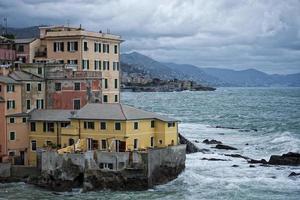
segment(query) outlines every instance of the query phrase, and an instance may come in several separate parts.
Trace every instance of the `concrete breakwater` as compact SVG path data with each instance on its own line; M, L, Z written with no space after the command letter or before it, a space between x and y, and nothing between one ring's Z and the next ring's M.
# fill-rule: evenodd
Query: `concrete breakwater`
M144 190L152 187L156 185L165 183L174 179L185 169L186 149L186 144L157 149L149 149L144 152L114 152L92 151L79 154L64 154L60 155L53 151L45 151L38 154L38 167L41 171L41 175L34 178L30 178L29 183L57 191L68 191L75 187L82 187L84 191L88 191L102 189L125 190Z

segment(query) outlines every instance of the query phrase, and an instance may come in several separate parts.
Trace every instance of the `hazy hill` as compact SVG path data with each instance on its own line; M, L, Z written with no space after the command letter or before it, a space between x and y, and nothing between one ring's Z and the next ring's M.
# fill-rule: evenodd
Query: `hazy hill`
M193 80L201 84L205 84L213 86L238 86L243 87L274 86L300 86L300 73L294 74L284 75L280 75L276 74L272 75L253 69L241 70L240 71L236 70L216 68L200 68L196 66L192 65L185 64L165 63L159 62L144 55L135 52L128 54L121 54L121 62L124 64L122 70L127 72L130 65L130 71L142 71L146 74L153 78L168 79L172 79L176 78L182 80Z
M20 28L16 28L8 27L7 33L8 32L10 34L14 34L16 38L20 39L23 38L34 38L39 37L39 26L34 26L30 27ZM0 26L1 34L5 32L5 28Z

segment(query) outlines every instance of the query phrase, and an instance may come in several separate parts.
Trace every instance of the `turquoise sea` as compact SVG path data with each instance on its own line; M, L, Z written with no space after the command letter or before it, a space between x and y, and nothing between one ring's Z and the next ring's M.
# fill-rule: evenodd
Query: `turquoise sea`
M60 193L55 193L37 188L23 183L0 184L0 199L61 199L153 199L242 199L300 199L300 177L287 177L292 171L300 173L300 167L280 166L265 167L257 165L252 167L243 159L223 156L227 153L238 153L256 159L267 159L274 154L282 154L291 151L300 153L300 88L219 88L215 92L183 92L161 93L122 93L122 102L133 106L167 115L182 120L178 130L189 139L201 141L196 144L202 148L206 148L211 151L205 154L199 153L187 155L185 171L175 180L167 184L156 187L147 191L131 192L121 192L105 191L82 193L80 189L76 189L72 192ZM206 145L200 142L205 139L214 139L219 140L226 144L236 147L238 151L230 151L213 149L211 145ZM200 160L205 157L226 159L229 161L214 161ZM217 126L238 128L237 129L215 128ZM232 165L239 165L233 168Z

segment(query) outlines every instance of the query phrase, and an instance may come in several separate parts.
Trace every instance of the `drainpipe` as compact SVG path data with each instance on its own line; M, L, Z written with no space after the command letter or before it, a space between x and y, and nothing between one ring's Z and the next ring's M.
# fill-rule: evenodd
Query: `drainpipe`
M57 147L60 143L59 142L59 129L58 122L56 122L57 128Z

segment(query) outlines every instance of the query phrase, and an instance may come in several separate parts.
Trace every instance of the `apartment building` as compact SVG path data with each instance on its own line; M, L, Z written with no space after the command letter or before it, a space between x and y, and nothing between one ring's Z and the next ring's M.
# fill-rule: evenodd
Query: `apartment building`
M37 53L36 52L40 45L40 39L36 38L27 38L25 39L16 39L14 40L15 44L16 54L16 60L21 63L32 63L36 60L34 60Z
M13 64L13 63L16 59L16 54L14 41L4 37L0 36L0 65L6 65L8 66Z
M101 103L118 103L120 98L119 88L120 86L120 44L122 41L120 36L99 32L95 32L87 31L81 28L58 26L52 27L40 27L40 36L41 44L36 53L35 62L49 63L54 62L62 64L66 64L71 68L78 71L101 71L103 81L102 96Z
M150 112L145 111L125 105L119 104L99 104L95 103L88 104L79 110L36 110L30 113L30 129L29 138L30 142L29 159L29 165L36 165L36 153L37 149L45 147L65 147L73 144L80 139L85 140L86 151L97 150L116 152L133 151L135 150L144 151L150 148L160 148L168 146L178 145L178 121L173 119Z
M1 112L0 117L0 159L3 160L3 156L10 154L16 153L14 147L15 142L18 142L20 147L28 146L27 141L22 142L23 132L17 135L15 127L7 126L10 122L13 123L17 120L13 119L11 121L7 121L7 116L22 113L22 105L21 98L22 84L7 76L0 75L0 108Z

